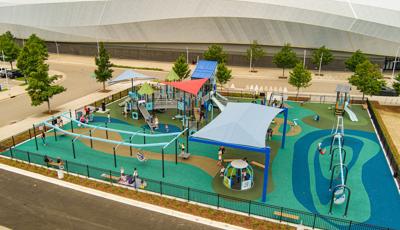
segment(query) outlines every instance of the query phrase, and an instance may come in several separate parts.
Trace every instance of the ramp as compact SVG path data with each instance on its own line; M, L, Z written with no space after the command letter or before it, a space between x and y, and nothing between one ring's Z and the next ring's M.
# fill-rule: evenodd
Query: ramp
M354 122L358 122L358 119L355 113L348 107L348 103L346 101L344 109L345 111L349 116L350 120Z
M146 122L152 131L155 127L156 127L154 123L152 123L152 117L148 111L145 106L145 103L140 103L138 106L139 110L143 116Z

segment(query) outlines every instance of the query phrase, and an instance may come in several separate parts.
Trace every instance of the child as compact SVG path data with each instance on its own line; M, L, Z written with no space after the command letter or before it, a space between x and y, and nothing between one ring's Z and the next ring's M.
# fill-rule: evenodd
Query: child
M41 137L42 141L44 146L46 146L46 135L44 131L43 130Z
M107 115L108 123L111 123L111 119L110 112L108 112Z
M322 143L318 143L318 147L317 147L320 154L323 155L326 153L326 149L322 149L321 145L322 147Z

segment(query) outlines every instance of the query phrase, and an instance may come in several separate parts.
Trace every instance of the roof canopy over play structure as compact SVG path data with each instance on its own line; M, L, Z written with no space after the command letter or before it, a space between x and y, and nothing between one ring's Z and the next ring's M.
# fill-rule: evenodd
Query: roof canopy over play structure
M190 80L178 82L164 82L164 84L169 85L175 88L188 93L195 95L197 95L199 91L204 84L208 79L205 78L203 79Z
M265 138L267 133L267 130L274 118L283 111L283 109L268 107L252 103L228 103L224 111L206 126L194 134L192 137L210 140L232 144L260 148L265 148L266 146Z
M281 147L284 148L285 144L288 112L287 108L282 109L250 103L233 103L229 102L221 114L200 130L191 136L190 140L193 141L209 144L220 145L235 148L265 153L264 177L264 181L262 197L262 201L266 202L266 196L268 180L268 171L270 155L270 147L266 145L266 141L265 140L268 129L273 120L278 114L283 113L284 115L284 123L282 141Z
M211 79L214 77L218 63L216 61L212 61L200 60L197 64L195 69L191 77L193 79Z
M154 77L148 76L135 71L130 69L126 70L121 74L115 78L110 81L111 85L113 83L121 82L119 81L134 80L145 80L154 79Z

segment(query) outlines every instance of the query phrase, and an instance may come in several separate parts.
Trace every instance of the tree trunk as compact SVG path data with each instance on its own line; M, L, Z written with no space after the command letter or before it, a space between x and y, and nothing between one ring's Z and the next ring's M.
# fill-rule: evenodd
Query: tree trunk
M283 76L282 76L284 79L285 75L285 68L283 68Z
M51 112L50 101L48 98L47 103L48 109L48 113L51 114L52 110Z
M299 88L297 88L296 101L298 98L299 92Z
M10 61L11 70L13 70L13 64L12 63L14 62Z
M103 83L103 91L105 91L105 82L101 82Z

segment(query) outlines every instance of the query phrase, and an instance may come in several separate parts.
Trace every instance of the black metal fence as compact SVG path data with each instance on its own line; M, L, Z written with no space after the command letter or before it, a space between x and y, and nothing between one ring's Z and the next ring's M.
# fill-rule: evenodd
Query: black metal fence
M375 126L380 139L384 149L386 157L389 159L389 164L392 169L394 173L393 175L396 180L397 180L398 184L400 184L400 168L398 163L395 158L394 152L396 147L395 147L393 143L390 143L391 141L390 137L387 131L384 127L383 121L382 120L377 112L376 110L375 112L374 105L368 100L367 99L368 109L368 110L371 116L371 118Z
M281 222L285 222L304 225L311 228L326 229L344 229L367 230L390 229L344 219L335 218L330 216L326 216L282 207L265 204L256 201L246 200L191 188L145 178L141 178L146 182L147 186L142 189L163 195L167 195L189 201L214 206L220 208L232 210L251 215L259 216L277 220ZM64 163L64 171L81 175L90 178L102 180L112 184L119 182L109 178L120 177L120 172L95 167L65 160ZM22 160L26 162L41 165L50 168L54 168L58 169L57 165L45 162L44 155L20 150L12 147L7 151L0 153L10 158ZM49 158L54 162L56 159Z

